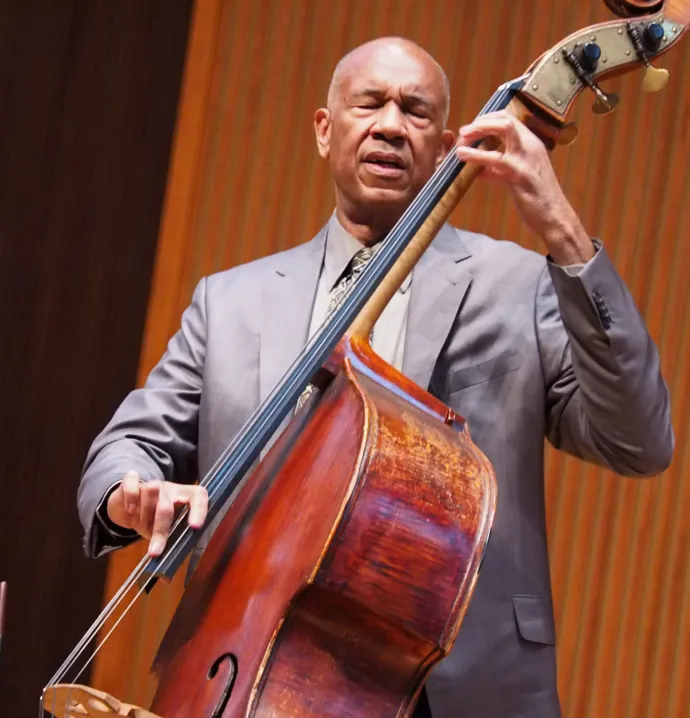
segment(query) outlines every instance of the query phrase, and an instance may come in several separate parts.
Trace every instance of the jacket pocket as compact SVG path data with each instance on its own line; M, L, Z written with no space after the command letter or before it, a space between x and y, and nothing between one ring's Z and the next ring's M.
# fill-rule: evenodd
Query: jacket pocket
M450 373L448 379L448 393L453 393L470 386L486 382L492 379L502 376L519 368L521 364L521 358L519 352L511 349L474 366L463 368Z
M555 646L555 629L552 599L542 596L518 595L513 597L513 604L518 630L522 638L531 642Z

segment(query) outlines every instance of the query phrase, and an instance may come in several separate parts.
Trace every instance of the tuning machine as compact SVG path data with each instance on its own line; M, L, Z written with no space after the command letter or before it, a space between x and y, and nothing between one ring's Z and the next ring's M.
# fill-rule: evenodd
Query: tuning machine
M620 102L620 98L615 93L605 93L596 85L592 88L597 98L592 107L593 112L598 115L602 116L610 114L617 108Z
M606 93L594 82L592 74L597 69L602 50L595 42L589 42L584 45L578 57L575 53L564 48L562 50L565 61L569 64L581 82L588 86L597 97L592 108L596 115L604 115L612 113L618 106L620 101L619 97L613 93Z
M667 86L669 79L668 70L652 67L649 57L650 53L655 54L661 46L664 36L664 29L662 25L656 22L652 22L646 25L643 32L631 22L627 22L627 28L629 37L640 60L645 63L646 68L642 86L643 91L651 93L660 91Z

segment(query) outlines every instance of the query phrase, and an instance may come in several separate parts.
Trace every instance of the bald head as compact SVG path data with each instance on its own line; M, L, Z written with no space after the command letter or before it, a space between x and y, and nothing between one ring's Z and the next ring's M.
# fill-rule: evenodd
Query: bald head
M447 75L435 58L419 45L407 39L398 37L383 37L365 43L355 48L340 59L335 68L328 91L327 106L332 111L336 107L343 79L352 73L356 73L373 62L407 63L414 61L425 65L440 79L443 89L443 102L442 115L444 127L448 118L450 107L450 85Z
M314 122L318 151L328 161L336 188L336 206L339 217L349 231L363 241L375 240L386 234L428 180L449 150L454 140L453 133L445 128L449 109L449 84L446 75L431 55L413 42L399 38L381 38L357 47L337 64L330 87L327 107L316 110Z

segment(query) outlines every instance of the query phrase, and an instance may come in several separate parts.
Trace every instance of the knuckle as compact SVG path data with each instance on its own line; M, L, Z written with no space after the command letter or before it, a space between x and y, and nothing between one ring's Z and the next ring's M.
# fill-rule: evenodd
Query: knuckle
M152 503L155 505L160 499L161 493L160 486L160 482L148 482L141 487L141 493L144 498L148 503Z
M176 493L174 485L163 483L160 488L158 501L162 504L166 504L171 503L176 495Z

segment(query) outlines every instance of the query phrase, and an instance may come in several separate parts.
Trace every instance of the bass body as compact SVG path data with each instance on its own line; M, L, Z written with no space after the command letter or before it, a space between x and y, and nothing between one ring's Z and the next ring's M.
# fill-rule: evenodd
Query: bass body
M257 468L216 531L195 572L161 648L155 671L161 677L151 710L165 718L200 717L389 717L410 715L428 670L450 651L472 593L495 511L496 484L490 464L472 442L465 422L443 404L382 361L364 340L346 337L336 353L340 367L319 402L311 401L294 418Z

